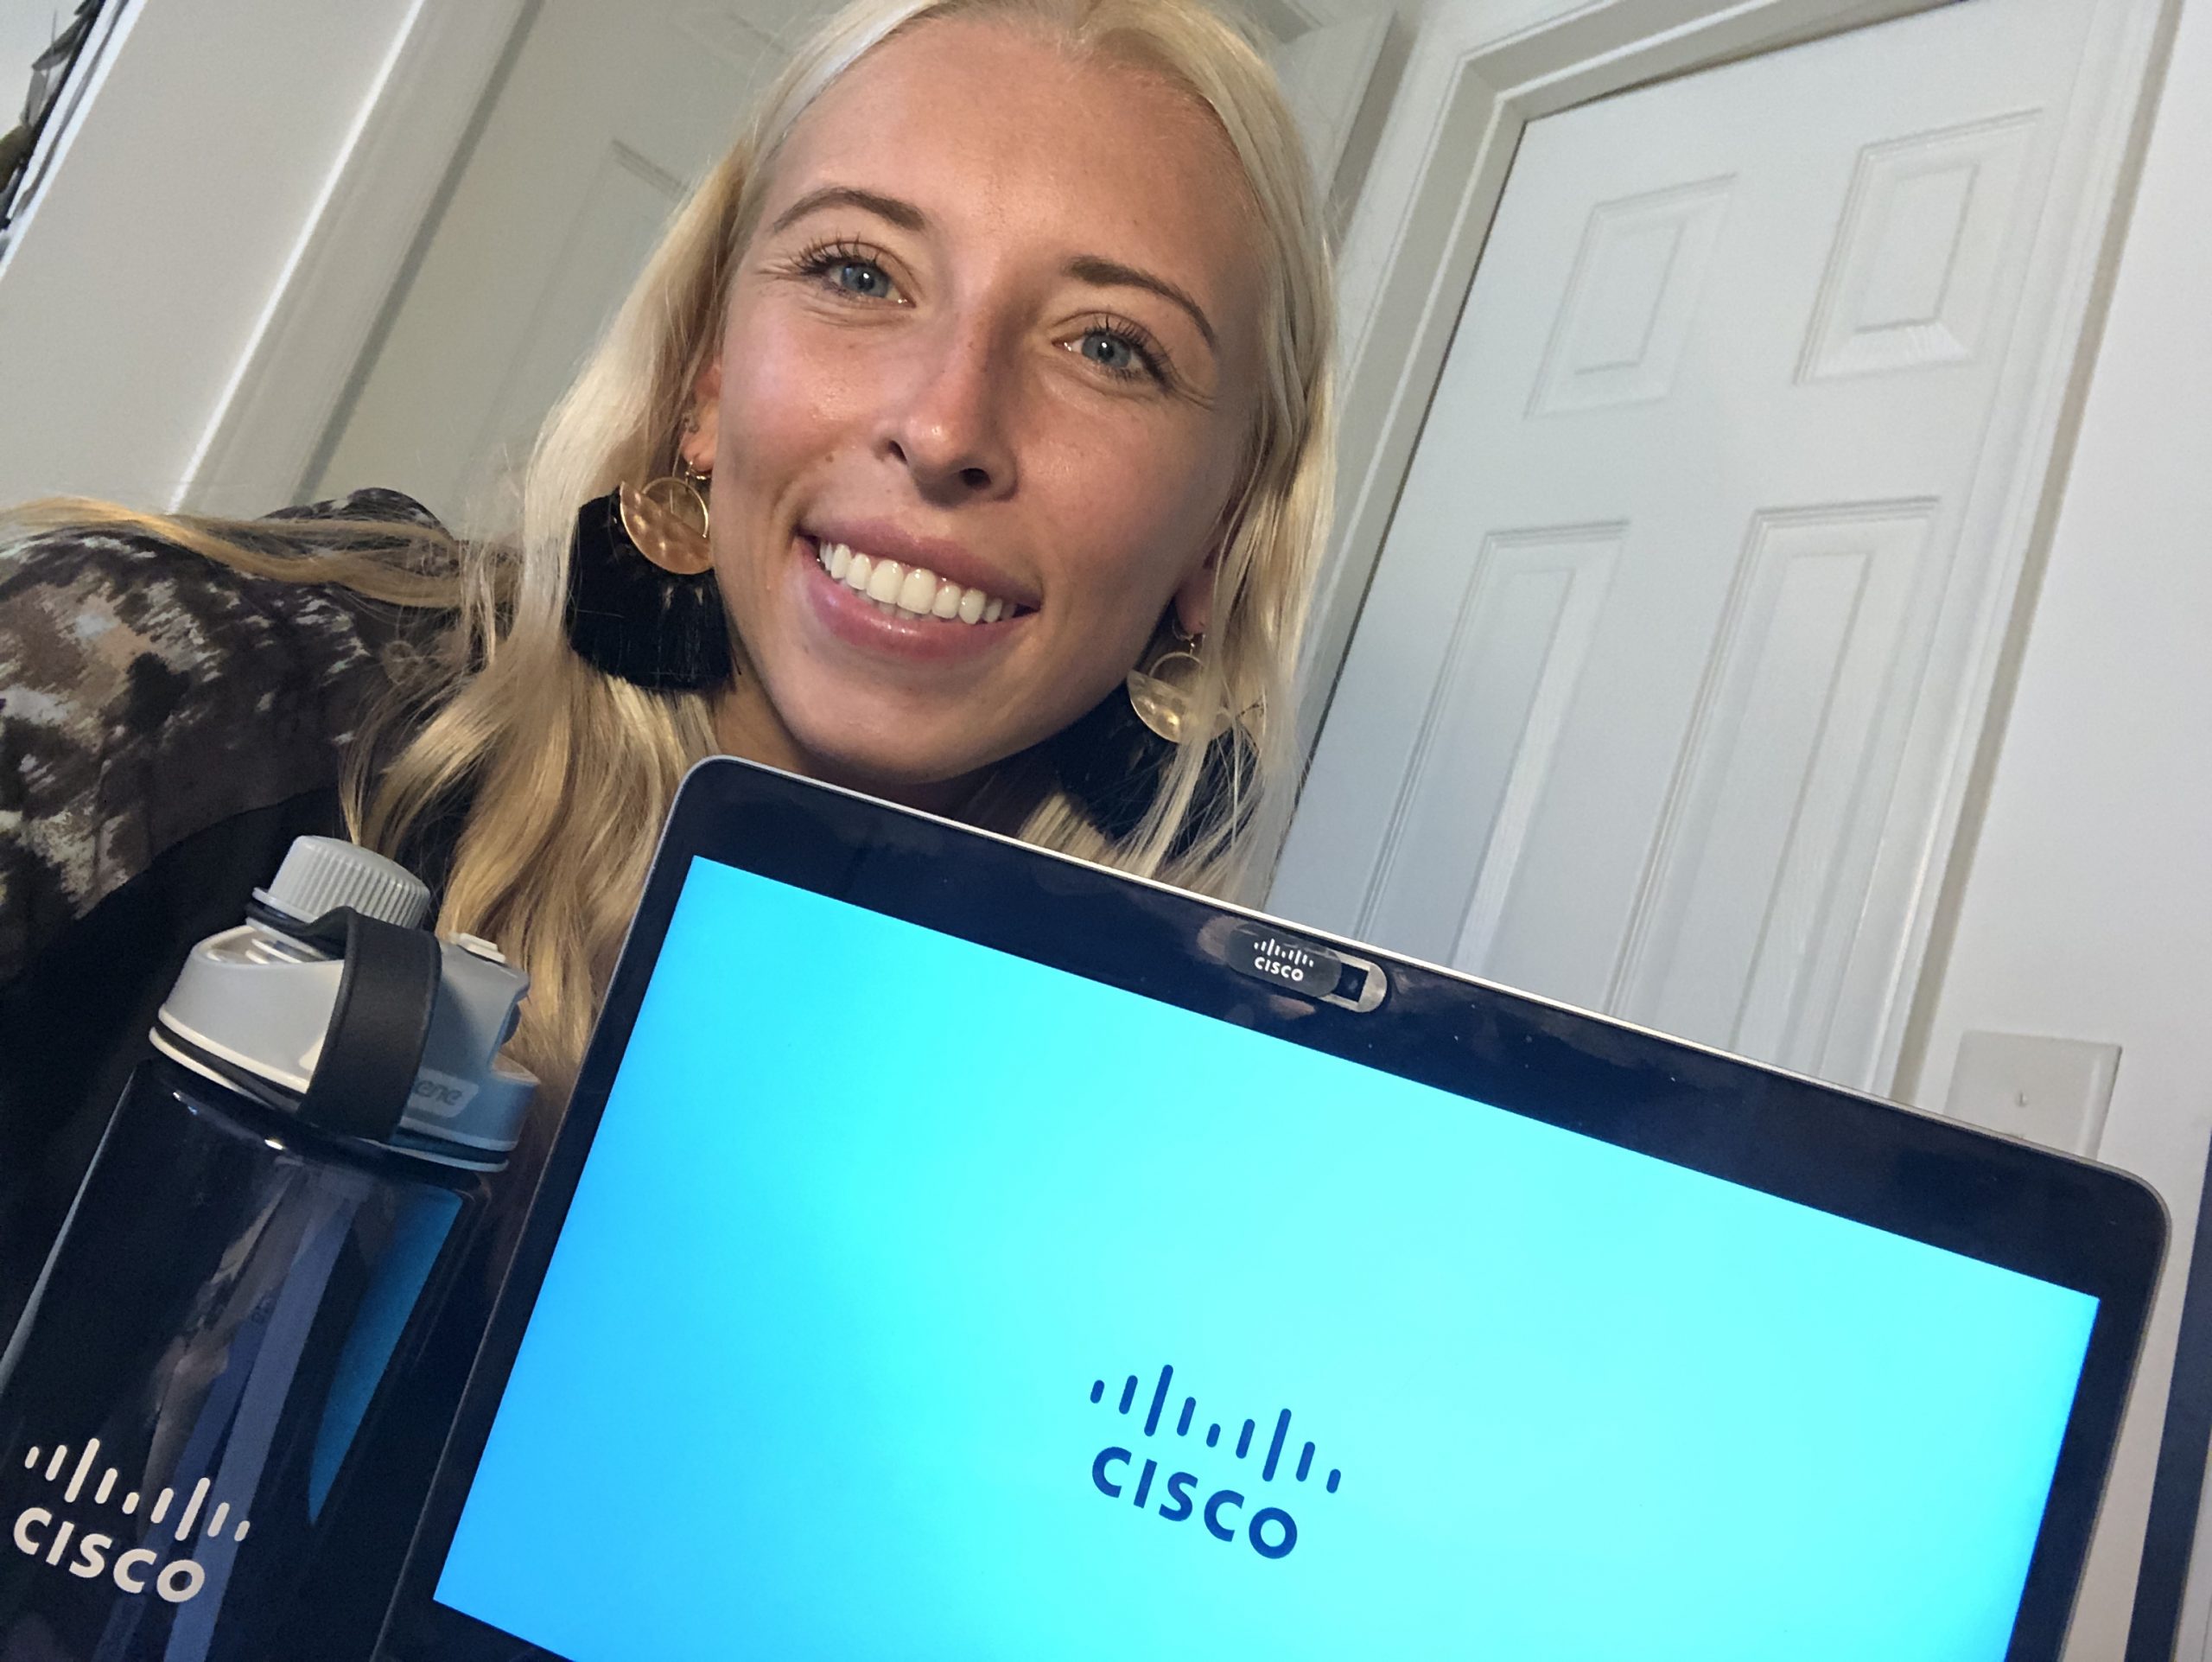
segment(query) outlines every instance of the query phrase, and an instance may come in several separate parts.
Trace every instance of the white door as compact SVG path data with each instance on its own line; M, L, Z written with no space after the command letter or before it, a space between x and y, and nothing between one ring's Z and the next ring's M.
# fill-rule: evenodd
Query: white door
M1938 811L1946 746L1958 743L1972 626L2024 444L2016 382L2044 343L2012 336L2024 283L2049 261L2054 153L2091 8L2065 0L1963 0L1962 3L1628 92L1531 123L1524 134L1337 688L1270 902L1273 910L1541 994L1834 1078L1874 1085L1874 1014L1844 988L1887 984Z
M807 6L676 3L640 5L600 0L545 0L489 93L478 136L335 420L308 482L311 497L377 484L408 491L454 525L468 525L525 455L541 423L632 281L686 190L728 148L754 97L782 65L775 39L791 41L812 21Z

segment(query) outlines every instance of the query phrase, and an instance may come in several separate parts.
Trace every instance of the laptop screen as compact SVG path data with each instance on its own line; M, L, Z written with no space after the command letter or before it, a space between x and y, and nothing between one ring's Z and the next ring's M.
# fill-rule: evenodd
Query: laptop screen
M437 1602L576 1662L721 1657L1400 1658L1966 1662L2005 1655L2098 1304L2088 1296L765 877L694 857L435 1589Z

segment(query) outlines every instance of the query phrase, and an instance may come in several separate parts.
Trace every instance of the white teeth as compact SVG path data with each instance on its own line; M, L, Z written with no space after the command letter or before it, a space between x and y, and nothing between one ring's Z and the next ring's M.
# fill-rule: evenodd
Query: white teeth
M909 570L897 596L897 602L900 609L919 615L929 614L933 607L937 594L941 585L933 574L922 568L914 568Z
M979 589L967 588L918 566L910 568L895 560L871 557L842 543L817 543L817 561L832 579L847 585L890 615L930 616L944 621L958 620L965 623L994 622L1014 614L1018 608Z

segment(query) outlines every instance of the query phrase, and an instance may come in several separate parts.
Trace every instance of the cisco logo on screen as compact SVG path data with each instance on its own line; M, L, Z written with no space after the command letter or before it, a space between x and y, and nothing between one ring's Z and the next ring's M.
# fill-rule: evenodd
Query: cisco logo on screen
M165 1602L182 1603L194 1597L206 1584L206 1570L192 1555L201 1539L245 1541L251 1525L246 1519L232 1519L230 1505L220 1501L208 1511L211 1480L202 1477L185 1496L167 1487L149 1497L130 1487L115 1508L125 1522L68 1515L84 1507L106 1508L113 1505L121 1478L116 1466L99 1467L99 1440L92 1437L84 1444L73 1462L68 1445L29 1449L22 1467L41 1480L51 1491L16 1514L11 1538L17 1551L85 1581L108 1577L124 1594L143 1594L150 1587ZM137 1543L117 1553L118 1544L136 1535Z
M1173 1464L1210 1465L1221 1481L1201 1496L1205 1483L1193 1471L1173 1470L1156 1487L1161 1460L1112 1443L1100 1450L1091 1463L1091 1482L1099 1493L1179 1524L1198 1516L1209 1535L1225 1544L1242 1538L1262 1558L1277 1561L1290 1555L1299 1541L1298 1524L1287 1505L1259 1504L1269 1497L1246 1493L1251 1469L1224 1467L1225 1460L1258 1461L1257 1483L1272 1487L1281 1474L1287 1482L1306 1483L1313 1474L1317 1445L1306 1440L1287 1468L1292 1411L1286 1407L1278 1411L1262 1451L1255 1440L1261 1423L1243 1419L1230 1450L1223 1451L1224 1423L1208 1422L1202 1445L1211 1455L1160 1446ZM1141 1426L1144 1439L1159 1435L1173 1383L1173 1366L1161 1366ZM1173 1422L1173 1436L1189 1439L1194 1430L1198 1405L1195 1398L1185 1396ZM1140 1380L1132 1373L1119 1391L1118 1413L1131 1417L1137 1404ZM1343 1474L1331 1468L1320 1487L1329 1494L1338 1492ZM1092 1385L1089 1400L1101 1405L1107 1400L1107 1381L1099 1379ZM1277 1491L1274 1497L1285 1501L1296 1498L1294 1492Z

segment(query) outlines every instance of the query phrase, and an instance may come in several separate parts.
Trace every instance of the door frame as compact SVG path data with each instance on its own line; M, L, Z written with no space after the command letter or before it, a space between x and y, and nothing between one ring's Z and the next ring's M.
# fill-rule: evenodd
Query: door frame
M1338 513L1301 657L1296 737L1301 772L1313 757L1522 133L1529 121L1640 86L1964 0L1431 0L1340 254ZM2052 259L2048 219L2037 227L2033 269L2057 274L2024 292L2013 339L2042 341L2022 409L2025 442L2004 488L1999 533L1974 582L1963 657L1968 671L1955 717L1925 741L1926 765L1937 769L1937 816L1913 848L1883 847L1872 899L1903 907L1907 926L1897 949L1871 962L1854 952L1839 996L1837 1030L1852 1035L1825 1072L1859 1088L1889 1093L1921 1015L1925 967L1937 970L1980 817L2066 468L2180 0L2051 0L2093 8L2087 51L2055 160L2051 194L2085 206Z

